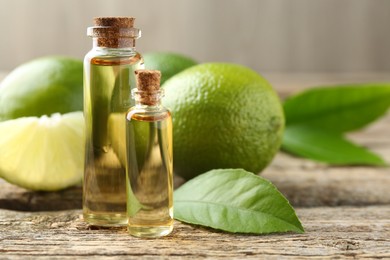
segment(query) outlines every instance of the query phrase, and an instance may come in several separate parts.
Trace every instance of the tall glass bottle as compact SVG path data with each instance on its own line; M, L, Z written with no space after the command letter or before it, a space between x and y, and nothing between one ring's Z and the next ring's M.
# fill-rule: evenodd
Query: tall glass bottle
M172 121L170 112L162 106L160 100L164 93L160 89L160 79L161 75L159 71L141 70L136 71L137 83L137 89L132 90L136 105L130 109L126 116L127 146L127 194L128 232L132 235L142 237L155 237L167 235L173 230L173 171L172 130Z
M126 225L127 221L126 212L126 181L125 113L134 104L130 97L131 89L136 87L134 71L144 67L142 57L135 49L135 40L140 37L140 30L133 27L134 17L99 17L94 19L94 26L88 28L87 33L93 40L93 48L86 56L84 62L84 113L86 125L86 140L85 167L83 189L83 217L89 224L104 226L113 226Z

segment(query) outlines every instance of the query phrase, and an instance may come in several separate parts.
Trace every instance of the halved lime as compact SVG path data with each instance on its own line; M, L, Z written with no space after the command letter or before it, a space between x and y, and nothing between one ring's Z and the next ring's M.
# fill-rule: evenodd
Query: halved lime
M81 183L83 174L84 158L84 121L82 112L73 112L61 115L57 113L50 116L34 117L26 117L5 121L0 123L0 176L9 182L28 189L51 191L61 189Z

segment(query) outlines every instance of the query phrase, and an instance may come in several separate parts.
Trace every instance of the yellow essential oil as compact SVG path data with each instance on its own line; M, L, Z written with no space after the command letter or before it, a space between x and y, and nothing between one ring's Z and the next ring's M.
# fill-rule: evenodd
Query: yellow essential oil
M162 96L162 91L159 87L161 74L157 71L138 70L136 72L138 83L138 89L132 90L136 101L136 105L130 109L127 115L126 127L127 137L127 198L128 232L132 235L140 237L157 237L167 235L173 231L173 161L172 138L172 122L171 113L161 105L160 100Z
M131 89L136 87L134 71L144 67L141 55L135 49L134 44L140 33L133 25L134 18L120 17L104 17L95 19L95 26L88 28L88 35L93 37L93 48L86 56L84 62L84 114L86 125L86 140L85 167L83 189L83 214L84 220L91 224L101 226L118 226L127 224L126 207L126 173L125 114L133 104L130 97Z

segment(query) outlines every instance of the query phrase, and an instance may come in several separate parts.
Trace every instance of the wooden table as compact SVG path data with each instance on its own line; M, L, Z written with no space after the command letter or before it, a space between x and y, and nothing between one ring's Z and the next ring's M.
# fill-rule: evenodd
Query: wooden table
M315 258L321 259L338 258L390 258L390 168L356 167L331 167L291 156L280 152L270 166L261 175L272 181L294 206L306 232L302 234L278 234L262 236L230 234L176 222L173 234L161 239L139 239L129 236L123 228L98 228L89 226L83 222L81 215L81 188L77 187L56 193L43 193L31 192L0 181L0 259L38 259L80 259L84 258L119 259L125 258L134 259L183 259L192 258L267 259L292 258L296 259ZM323 74L313 75L279 74L265 74L281 95L285 96L292 92L309 86L351 82L390 81L390 74L335 75ZM380 154L390 163L390 116L388 115L366 129L352 134L351 138Z

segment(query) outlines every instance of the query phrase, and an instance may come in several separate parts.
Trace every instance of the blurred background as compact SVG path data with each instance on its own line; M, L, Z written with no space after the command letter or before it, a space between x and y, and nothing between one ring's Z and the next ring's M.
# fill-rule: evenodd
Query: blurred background
M92 18L96 16L136 16L136 27L142 29L143 37L137 41L137 49L142 53L154 51L173 51L191 56L200 62L219 61L240 63L258 71L295 72L385 72L390 71L390 1L384 0L205 0L82 0L0 0L0 71L9 71L16 66L33 58L45 55L60 54L81 58L90 50L92 42L86 35L86 28L92 25Z

